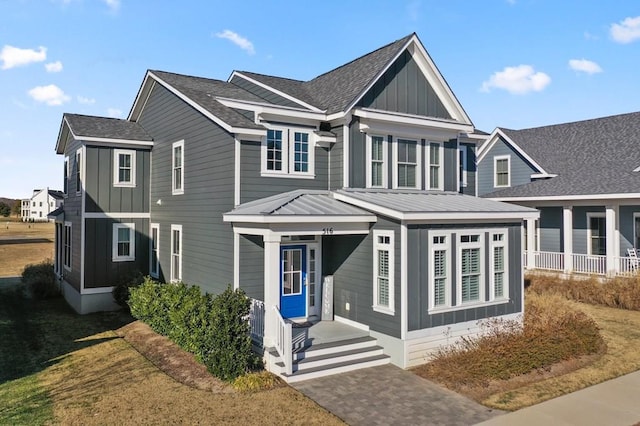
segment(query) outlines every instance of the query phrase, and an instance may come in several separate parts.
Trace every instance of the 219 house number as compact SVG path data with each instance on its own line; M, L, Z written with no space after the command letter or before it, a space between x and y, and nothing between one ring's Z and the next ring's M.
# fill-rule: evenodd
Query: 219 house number
M324 235L329 235L334 233L334 231L332 227L327 227L322 229Z

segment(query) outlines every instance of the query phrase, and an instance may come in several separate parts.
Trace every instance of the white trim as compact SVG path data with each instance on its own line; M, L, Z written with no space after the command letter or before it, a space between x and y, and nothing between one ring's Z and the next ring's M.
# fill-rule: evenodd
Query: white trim
M425 177L425 190L444 190L444 143L442 142L425 140L425 166L424 168L426 176ZM432 144L438 146L438 158L439 162L437 163L438 169L438 182L440 184L436 187L432 187L431 176L431 160L430 156Z
M429 300L428 307L428 311L430 314L440 309L449 309L451 306L451 295L452 275L453 273L451 261L452 257L452 246L451 242L453 235L450 230L445 231L433 230L428 231L428 266L429 270L428 279L428 296ZM445 283L445 296L444 305L435 305L435 256L435 251L441 251L446 250L445 266L446 270ZM434 242L434 238L445 238L444 242Z
M69 187L70 181L69 183L70 175L70 157L65 155L64 160L64 165L65 169L63 170L64 178L66 182L66 185L63 185L63 192L65 199L69 194ZM30 202L30 209L33 207Z
M86 190L82 190L81 199L81 222L80 226L81 236L81 242L80 247L81 251L80 256L80 286L81 292L84 291L85 283L85 270L86 248L86 199L87 195ZM83 177L82 175L83 188L84 189L86 184L86 167L83 167ZM82 151L85 165L87 163L86 158L87 158L86 151L86 145L82 145Z
M400 280L401 326L401 338L405 340L408 329L408 230L406 222L402 222L400 226L400 252L401 272Z
M350 185L350 181L349 177L350 169L350 141L349 136L350 128L348 124L344 124L343 127L343 187L348 188Z
M89 219L150 219L150 213L130 212L87 212L84 214L84 218Z
M496 128L491 134L485 143L478 150L476 158L476 164L479 164L499 139L499 135L509 145L538 171L542 175L546 177L552 176L545 170L531 157L510 138L499 128Z
M241 141L237 137L234 140L234 197L234 208L241 204Z
M173 143L171 150L171 183L172 195L180 195L184 194L185 180L185 154L184 139ZM181 151L180 178L180 188L176 188L175 169L176 169L175 156L175 150L179 147Z
M292 125L284 126L265 123L267 130L267 135L261 142L261 164L260 169L262 177L275 177L315 179L315 141L313 129ZM281 170L271 170L267 168L267 140L269 131L281 132ZM295 171L295 134L307 134L307 171Z
M263 223L267 224L272 223L282 223L289 224L294 223L298 224L311 223L326 223L330 224L339 223L350 223L373 222L377 220L375 215L342 216L328 215L307 216L305 215L259 215L223 214L223 222Z
M135 225L134 223L114 223L112 226L112 261L116 262L135 261L135 242L136 238ZM128 242L129 246L129 255L118 255L119 233L119 229L129 229L129 238Z
M136 187L136 150L117 149L113 149L113 187ZM120 155L126 155L130 156L130 180L121 182L119 179L120 161Z
M511 186L511 155L500 155L493 157L493 180L494 188L506 188ZM507 160L507 185L498 185L498 174L497 165L498 161L502 161L503 160Z
M422 180L423 158L422 143L421 139L412 138L401 136L393 136L392 157L392 172L393 170L392 185L393 189L422 189ZM409 142L415 142L416 149L415 178L416 182L414 187L399 186L398 171L399 173L399 141ZM411 164L413 163L405 162L402 164Z
M335 322L339 322L364 331L369 331L370 329L368 325L364 324L336 315L334 315L334 320Z
M489 301L509 301L510 297L509 291L510 287L509 282L509 246L508 242L509 238L508 229L499 229L489 232ZM503 291L502 296L496 298L495 293L495 269L494 248L503 247ZM494 241L495 236L502 236L502 240Z
M108 146L116 146L127 145L139 147L151 147L155 146L153 141L130 140L126 139L108 138L95 137L83 136L74 136L77 141L84 142L93 142Z
M559 175L555 174L549 174L537 173L533 173L535 174L531 174L530 177L532 179L542 179L556 177Z
M160 274L160 223L150 223L149 248L149 275L154 278L158 279ZM153 254L154 250L153 245L153 234L154 228L156 231L157 238L156 245L156 271L157 272L153 273L153 265L154 267L153 258Z
M112 293L114 288L116 287L112 286L110 287L105 287L87 288L83 288L80 294L83 295L93 294L97 294Z
M626 199L633 199L640 198L640 193L612 193L608 194L596 194L574 195L541 196L517 197L498 197L486 198L497 201L512 201L516 202L521 201L561 201L584 200L603 200Z
M445 119L429 118L420 115L395 112L370 108L355 108L352 114L364 119L373 120L380 123L377 125L384 125L384 123L399 125L410 126L423 129L423 133L427 128L439 129L450 133L454 132L456 137L459 132L468 132L473 131L473 125L464 123L453 120Z
M233 284L234 290L239 289L240 284L240 280L239 276L240 272L240 234L234 232L233 249Z
M75 178L76 176L75 182L76 188L75 193L77 195L81 194L84 187L83 171L84 165L84 158L83 147L81 147L76 150L75 158L76 168ZM77 184L80 183L80 185Z
M592 237L591 218L601 218L605 219L605 225L604 229L605 233L605 241L604 246L606 254L611 255L607 251L607 240L611 237L607 233L606 215L606 211L604 212L586 212L587 224L586 222L587 234L587 255L595 255L592 252Z
M68 221L64 222L62 233L63 231L63 270L71 272L73 265L73 227L72 222ZM69 244L67 244L67 237L66 228L69 228L69 233L68 240ZM69 246L69 250L68 259L66 252L67 245Z
M394 288L395 290L395 243L394 238L395 232L392 230L373 230L372 236L373 238L373 275L373 302L372 307L374 311L390 315L394 315L395 311ZM388 306L380 305L378 298L378 251L388 251L388 273L387 277L388 285ZM389 243L382 243L378 242L378 237L389 238Z
M182 224L171 224L170 231L170 242L171 244L169 252L170 254L170 282L178 282L182 281L184 276L183 271L183 254L184 250L183 241L184 241L182 228ZM178 249L179 269L179 274L176 274L174 270L174 245L174 231L178 231L179 233Z
M457 173L458 189L466 188L468 185L468 150L469 146L465 144L458 143L458 153L459 151L457 162ZM462 171L462 174L459 172Z
M365 134L366 146L366 188L389 188L388 179L388 170L389 166L388 159L388 141L386 136L375 134ZM372 156L373 152L372 147L374 137L377 138L382 138L382 179L382 184L378 186L374 186L371 182L372 178L372 165L373 161Z

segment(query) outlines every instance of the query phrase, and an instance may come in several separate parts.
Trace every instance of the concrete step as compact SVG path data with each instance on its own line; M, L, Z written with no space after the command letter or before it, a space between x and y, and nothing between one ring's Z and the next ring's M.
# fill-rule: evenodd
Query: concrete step
M390 357L386 355L377 355L355 360L340 362L297 371L289 375L282 373L279 375L288 383L292 383L341 373L366 368L388 364L390 361Z

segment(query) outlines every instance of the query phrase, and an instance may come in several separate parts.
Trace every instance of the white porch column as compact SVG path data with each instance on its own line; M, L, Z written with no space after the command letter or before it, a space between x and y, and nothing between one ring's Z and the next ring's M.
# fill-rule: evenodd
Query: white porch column
M614 275L619 269L617 258L619 257L619 242L617 245L615 241L619 241L618 227L619 207L618 205L608 205L606 208L605 218L606 222L606 269L607 275Z
M280 245L281 237L272 233L267 233L264 237L264 297L265 311L264 344L265 347L274 346L275 340L277 323L273 306L279 307L280 299L279 277L280 254Z
M572 206L563 206L563 235L564 257L564 273L571 273L573 270L572 256L573 252L573 227L572 210Z
M535 269L536 267L535 262L536 240L535 219L526 219L527 233L527 269Z

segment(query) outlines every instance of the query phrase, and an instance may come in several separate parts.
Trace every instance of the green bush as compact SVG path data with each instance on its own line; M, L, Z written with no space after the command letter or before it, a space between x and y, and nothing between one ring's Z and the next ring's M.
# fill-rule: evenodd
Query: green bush
M117 281L112 291L113 297L117 304L125 308L128 308L128 300L130 293L130 288L138 286L144 282L145 278L140 271L137 270L127 274L123 274Z
M39 264L28 265L24 268L21 279L28 293L36 299L46 299L58 296L61 293L56 279L53 264L49 259Z

